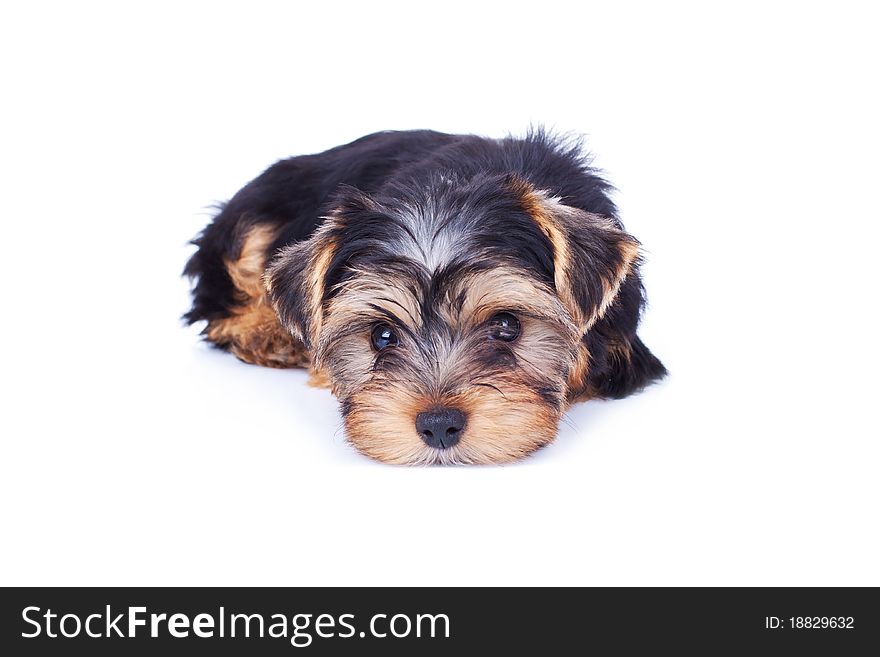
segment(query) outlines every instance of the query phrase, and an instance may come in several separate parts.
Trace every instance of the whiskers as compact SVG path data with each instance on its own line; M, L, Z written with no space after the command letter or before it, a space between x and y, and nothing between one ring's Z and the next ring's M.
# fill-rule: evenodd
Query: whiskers
M499 393L506 401L509 401L507 397L502 390L493 384L482 382L477 382L473 384L474 386L485 387L492 389Z

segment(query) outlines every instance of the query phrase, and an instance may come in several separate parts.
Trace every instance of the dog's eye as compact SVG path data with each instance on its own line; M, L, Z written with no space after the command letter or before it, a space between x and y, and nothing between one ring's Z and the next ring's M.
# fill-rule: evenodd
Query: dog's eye
M491 317L488 323L489 338L509 342L515 340L520 333L521 327L519 320L512 314L508 312L501 312Z
M375 349L380 350L390 347L395 347L399 345L399 339L392 327L387 324L378 324L373 329L371 335L371 342Z

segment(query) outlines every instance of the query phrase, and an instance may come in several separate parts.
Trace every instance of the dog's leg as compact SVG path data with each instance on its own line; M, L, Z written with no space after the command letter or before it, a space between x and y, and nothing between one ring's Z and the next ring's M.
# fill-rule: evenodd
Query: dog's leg
M235 288L235 304L226 317L210 319L204 333L208 340L229 351L244 362L278 368L307 367L310 363L310 357L303 345L282 327L267 297L262 278L269 250L277 231L267 224L257 224L249 229L243 240L240 253L236 259L224 258L223 264Z

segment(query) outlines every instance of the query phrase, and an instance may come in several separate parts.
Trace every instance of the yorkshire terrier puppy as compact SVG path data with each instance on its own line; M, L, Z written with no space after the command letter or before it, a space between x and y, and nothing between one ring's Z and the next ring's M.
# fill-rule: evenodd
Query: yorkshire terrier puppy
M635 334L644 302L638 241L624 231L608 193L611 187L589 165L578 144L570 144L537 130L522 138L495 139L424 131L380 132L325 152L279 161L238 192L198 237L184 273L195 280L189 323L205 320L205 339L246 362L271 367L309 367L312 383L329 386L339 400L349 442L372 458L395 464L457 464L500 463L516 460L551 442L567 405L591 398L621 398L664 376L665 368Z

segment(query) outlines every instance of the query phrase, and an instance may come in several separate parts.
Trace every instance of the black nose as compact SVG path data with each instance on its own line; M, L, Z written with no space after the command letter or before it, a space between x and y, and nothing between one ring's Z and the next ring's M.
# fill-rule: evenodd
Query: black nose
M416 428L423 441L431 447L442 449L450 448L459 442L462 430L465 423L465 416L460 410L453 408L440 408L420 413L416 417Z

